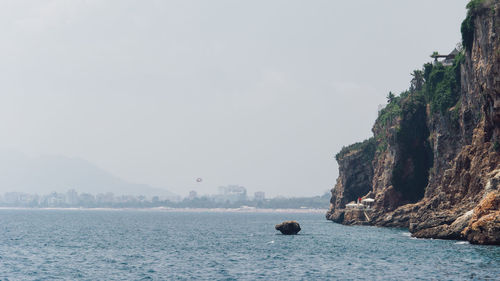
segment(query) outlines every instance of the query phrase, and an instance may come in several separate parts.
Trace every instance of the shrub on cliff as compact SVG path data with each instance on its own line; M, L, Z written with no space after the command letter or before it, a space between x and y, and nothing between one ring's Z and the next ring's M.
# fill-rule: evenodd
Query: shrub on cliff
M355 143L346 147L344 146L341 150L340 152L335 155L336 160L338 161L348 154L355 151L362 151L363 156L362 154L363 159L367 161L371 161L373 160L376 148L376 142L374 138L373 137L361 142Z
M385 126L389 125L393 120L401 115L401 110L400 106L401 96L397 97L396 98L393 94L391 97L392 92L388 96L388 103L386 107L381 110L380 110L378 118L377 117L376 123Z

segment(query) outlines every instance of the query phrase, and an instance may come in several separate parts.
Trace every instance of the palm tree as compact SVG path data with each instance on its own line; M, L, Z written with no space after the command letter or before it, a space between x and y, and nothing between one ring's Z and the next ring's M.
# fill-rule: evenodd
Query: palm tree
M387 98L387 100L389 104L392 103L395 98L395 95L390 91L386 98Z
M411 74L412 77L410 89L413 93L413 91L418 91L422 90L424 82L424 75L422 70L414 70Z

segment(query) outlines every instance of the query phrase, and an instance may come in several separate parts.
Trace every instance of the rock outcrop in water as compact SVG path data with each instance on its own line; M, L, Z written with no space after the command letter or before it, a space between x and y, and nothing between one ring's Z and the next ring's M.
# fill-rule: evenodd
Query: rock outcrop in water
M388 106L381 110L373 128L373 138L344 148L337 156L339 167L339 177L332 193L330 208L326 219L345 224L367 224L385 226L408 227L413 236L418 237L467 240L479 244L500 244L500 15L500 1L472 0L468 6L469 12L462 26L463 50L456 56L452 65L439 63L425 64L423 70L414 72L410 89L397 97L391 97ZM360 213L359 209L347 209L345 205L359 197L375 199L374 206L367 212Z
M275 226L275 229L280 231L282 234L287 235L294 235L298 233L301 229L299 223L296 221L285 221Z

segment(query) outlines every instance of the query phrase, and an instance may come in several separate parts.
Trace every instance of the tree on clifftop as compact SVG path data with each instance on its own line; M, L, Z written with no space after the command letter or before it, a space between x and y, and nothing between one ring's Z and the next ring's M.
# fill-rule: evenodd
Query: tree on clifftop
M424 74L422 70L414 70L412 74L411 72L411 76L413 77L411 81L410 90L411 92L418 91L422 90L424 83Z
M387 98L387 101L389 104L393 102L395 98L395 95L391 92L389 92L389 93L386 98Z

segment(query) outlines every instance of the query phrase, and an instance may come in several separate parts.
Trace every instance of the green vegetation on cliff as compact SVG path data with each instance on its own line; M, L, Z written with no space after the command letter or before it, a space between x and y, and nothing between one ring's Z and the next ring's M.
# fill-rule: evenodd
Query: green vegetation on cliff
M361 151L363 154L363 159L367 161L372 161L374 157L376 146L376 142L374 138L373 137L361 142L355 143L346 147L345 146L342 148L340 152L335 155L336 160L338 161L348 154L355 151Z
M468 51L472 50L472 46L475 26L474 27L474 22L476 17L481 10L485 9L486 5L484 5L487 0L473 0L468 3L466 7L468 10L467 15L461 25L462 43L463 47Z
M460 67L464 60L464 54L461 52L456 56L453 64L446 66L439 62L433 64L429 63L425 63L422 70L415 70L412 74L413 78L409 90L403 92L398 96L393 96L391 92L387 97L388 101L387 106L380 111L377 119L374 125L382 128L396 124L397 119L407 115L411 111L415 109L407 105L417 101L419 105L423 105L430 104L431 113L439 113L443 115L448 115L451 108L459 104L460 88ZM402 106L406 104L406 107Z
M386 126L393 122L396 118L401 116L402 112L400 105L401 97L397 97L391 98L390 99L388 95L388 100L389 102L386 107L381 110L380 109L379 115L376 122L377 123L383 126Z
M444 66L443 64L439 63L433 65L429 63L424 66L424 78L425 80L423 93L428 104L429 102L433 113L439 112L444 115L452 107L458 102L460 91L460 66L463 62L464 58L463 53L458 53L452 66Z

